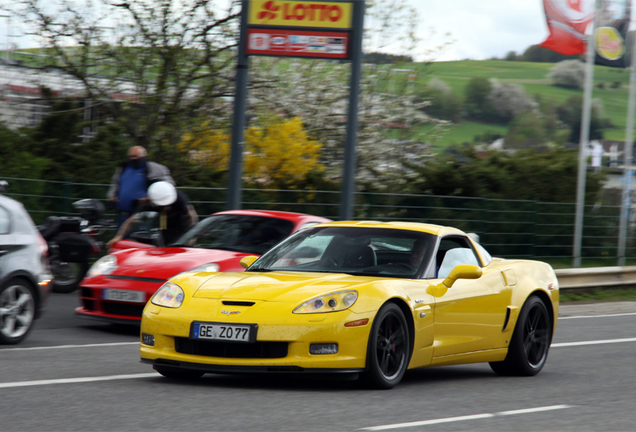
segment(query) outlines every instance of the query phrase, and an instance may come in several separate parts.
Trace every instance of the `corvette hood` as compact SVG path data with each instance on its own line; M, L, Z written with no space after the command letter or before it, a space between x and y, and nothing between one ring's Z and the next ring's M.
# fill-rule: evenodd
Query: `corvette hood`
M122 276L146 277L160 279L167 279L180 272L187 271L208 263L218 262L222 271L238 271L242 270L239 264L240 259L249 254L221 250L198 248L166 247L155 247L151 248L129 249L120 251L113 254L117 257L118 267L112 274Z
M354 289L378 279L343 274L307 273L291 272L247 273L219 273L211 277L195 291L193 297L199 298L286 302L291 301L296 301L325 293Z

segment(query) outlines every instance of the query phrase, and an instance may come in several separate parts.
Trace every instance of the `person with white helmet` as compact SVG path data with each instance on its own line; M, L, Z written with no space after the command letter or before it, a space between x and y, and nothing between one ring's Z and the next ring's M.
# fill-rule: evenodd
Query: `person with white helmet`
M115 237L108 242L107 247L109 248L115 243L125 238L130 228L134 223L139 212L152 210L159 212L160 226L165 245L172 243L190 228L198 222L198 217L193 207L189 202L187 196L183 193L177 190L174 185L166 181L160 181L151 184L148 190L148 196L149 208L143 208L138 211L122 225Z

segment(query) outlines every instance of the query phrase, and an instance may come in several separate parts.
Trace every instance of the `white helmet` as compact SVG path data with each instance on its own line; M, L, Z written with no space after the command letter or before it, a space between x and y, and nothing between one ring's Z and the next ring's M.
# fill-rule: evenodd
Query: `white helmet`
M176 201L177 197L177 192L175 187L170 182L162 181L152 183L148 189L148 197L152 204L159 206L167 206L172 204Z

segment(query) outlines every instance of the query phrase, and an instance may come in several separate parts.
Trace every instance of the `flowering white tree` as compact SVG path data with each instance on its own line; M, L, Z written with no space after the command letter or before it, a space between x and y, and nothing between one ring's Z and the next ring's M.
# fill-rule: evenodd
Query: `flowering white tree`
M507 122L522 113L535 111L538 107L538 103L528 95L521 85L509 83L501 83L499 80L491 79L492 88L488 98L501 120Z
M250 90L250 111L255 113L262 112L276 112L286 115L301 118L308 133L322 143L321 159L329 176L336 178L342 175L349 94L349 65L315 60L282 61L265 58L258 58L253 60L251 68L252 79L262 84ZM362 75L358 117L359 127L357 137L357 183L361 188L379 190L390 190L396 186L407 184L412 171L406 167L408 162L415 163L431 153L429 147L404 138L410 136L413 128L426 124L439 125L427 136L432 142L445 123L431 118L422 112L421 108L426 105L427 101L416 103L414 95L391 94L378 90L379 83L384 83L389 78L390 68L365 65Z
M553 81L555 86L579 89L583 88L585 77L585 67L584 63L578 60L564 60L552 67L548 75Z

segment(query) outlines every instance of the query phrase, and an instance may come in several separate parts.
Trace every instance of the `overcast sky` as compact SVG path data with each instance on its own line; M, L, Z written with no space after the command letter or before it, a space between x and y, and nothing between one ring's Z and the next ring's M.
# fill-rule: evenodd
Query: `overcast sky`
M529 46L543 42L549 34L547 27L542 0L405 0L418 9L421 20L419 35L424 38L425 45L438 46L444 33L450 33L454 43L436 60L461 60L465 59L482 60L494 57L502 58L512 50L521 55ZM430 28L436 29L437 34L435 38L428 37Z
M404 0L417 8L420 18L419 34L424 40L421 51L433 48L449 38L443 36L450 32L450 39L455 41L436 60L457 60L468 59L481 60L495 57L502 58L511 50L521 54L531 45L543 42L548 34L542 0ZM0 17L0 49L6 49L7 43L6 18ZM10 42L26 48L28 41L23 37L12 37ZM413 53L417 60L425 60L419 53ZM431 37L431 30L435 30L437 36ZM0 0L1 3L10 0ZM17 23L13 22L14 29Z

